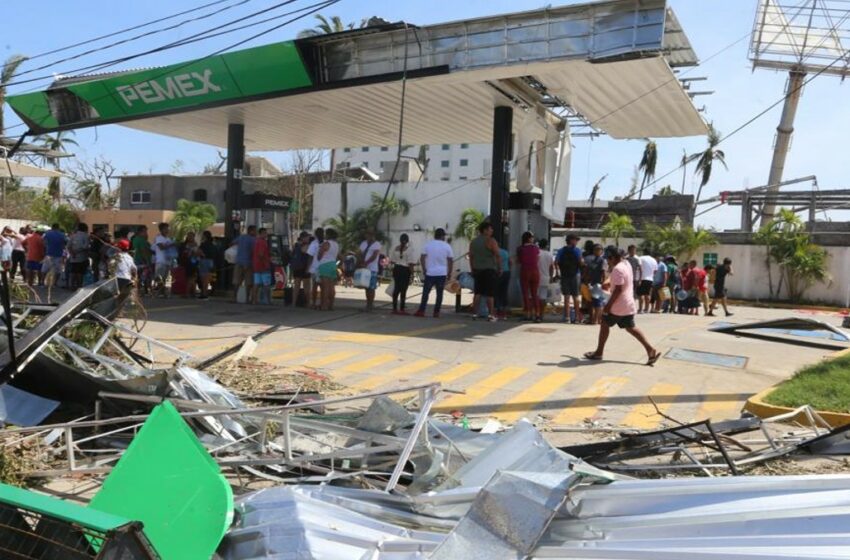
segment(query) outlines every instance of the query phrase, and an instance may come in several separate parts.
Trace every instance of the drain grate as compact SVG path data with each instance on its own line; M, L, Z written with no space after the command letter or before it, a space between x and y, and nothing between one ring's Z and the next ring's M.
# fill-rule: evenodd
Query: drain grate
M745 368L748 362L748 357L721 354L717 353L691 350L678 348L671 348L667 353L665 357L668 359L691 362L706 365L740 369Z

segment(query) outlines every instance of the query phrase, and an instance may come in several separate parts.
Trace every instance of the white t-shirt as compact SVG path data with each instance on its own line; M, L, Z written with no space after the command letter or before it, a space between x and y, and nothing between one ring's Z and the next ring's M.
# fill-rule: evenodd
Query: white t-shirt
M371 243L364 241L360 245L360 251L363 255L363 261L366 262L374 255L376 257L370 262L364 266L372 272L377 273L379 269L380 253L382 246L377 240Z
M317 266L324 264L328 262L336 262L338 256L339 250L339 246L337 242L332 240L325 240L329 245L328 251L326 251L318 261Z
M133 257L128 253L122 252L115 256L115 274L116 278L128 280L132 280L133 276L137 269Z
M639 257L641 272L641 281L653 281L655 272L658 267L658 263L655 258L648 255L643 255Z
M538 258L538 266L540 277L540 286L548 285L551 279L550 268L554 263L554 256L547 250L542 250L541 248Z
M443 240L431 239L424 247L422 253L425 257L425 272L427 276L446 276L448 273L448 261L454 258L453 252L451 246Z
M152 248L155 255L155 264L170 264L171 260L170 255L170 251L173 241L169 238L160 234L155 237ZM166 250L159 247L160 244L166 245Z
M307 250L307 254L312 257L311 263L307 271L311 274L316 274L319 264L317 257L319 249L319 241L315 238L309 245Z

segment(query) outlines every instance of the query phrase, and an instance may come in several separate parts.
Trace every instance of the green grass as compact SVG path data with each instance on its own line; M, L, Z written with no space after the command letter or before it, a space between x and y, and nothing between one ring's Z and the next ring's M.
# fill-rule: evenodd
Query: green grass
M790 379L782 383L764 399L769 404L795 408L807 404L818 410L836 412L850 412L850 355L848 355L802 368Z

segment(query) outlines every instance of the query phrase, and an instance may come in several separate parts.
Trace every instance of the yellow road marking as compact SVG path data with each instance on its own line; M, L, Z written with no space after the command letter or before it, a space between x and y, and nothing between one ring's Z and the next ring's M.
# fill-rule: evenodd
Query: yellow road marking
M660 423L662 419L658 414L655 407L648 401L634 406L629 414L622 420L621 424L632 428L641 429L651 429L657 427ZM648 395L654 397L674 397L681 393L683 386L665 383L659 383L650 388ZM674 399L670 398L666 398L662 399L656 398L655 401L660 411L664 412L674 404Z
M515 422L536 408L540 408L544 400L575 377L573 373L562 371L555 371L545 377L507 401L501 409L495 415L504 422L511 423ZM526 409L517 409L522 405L526 405Z
M350 364L340 369L340 371L347 373L361 373L392 361L398 360L398 356L394 354L382 354L377 356L364 360Z
M528 368L512 367L502 369L485 379L470 386L467 390L466 394L461 394L455 395L439 403L435 410L445 411L458 410L462 410L466 407L476 404L489 395L500 388L510 383L518 378L528 372Z
M258 346L254 354L255 357L267 356L272 354L287 347L291 346L291 342L289 343L266 343L261 341Z
M447 383L452 382L473 372L481 368L481 364L473 363L461 363L454 367L433 377L431 380L435 382Z
M338 352L305 361L304 364L310 367L321 367L349 359L360 354L360 351L344 351L342 352Z
M622 377L603 377L595 382L592 386L578 396L576 400L579 402L589 400L594 402L588 405L580 404L576 406L568 406L562 411L552 420L552 424L559 425L564 425L577 424L581 422L585 419L593 416L597 411L597 407L605 403L607 399L622 388L628 382L628 378Z
M439 363L437 360L427 359L422 359L411 363L400 366L391 370L385 374L375 375L353 384L354 387L366 390L372 390L388 382L401 376L413 374L431 367Z
M709 418L714 421L725 420L731 418L737 418L740 414L741 409L743 408L744 402L739 400L710 400L711 395L709 393L705 398L692 420L697 421Z
M286 353L279 354L272 356L266 356L263 361L276 365L288 360L295 360L309 355L318 353L323 350L319 347L306 347L295 351Z
M391 341L403 338L420 336L461 329L467 326L462 323L450 323L442 325L392 334L352 333L337 334L326 339L328 341L343 342L366 343L374 343Z

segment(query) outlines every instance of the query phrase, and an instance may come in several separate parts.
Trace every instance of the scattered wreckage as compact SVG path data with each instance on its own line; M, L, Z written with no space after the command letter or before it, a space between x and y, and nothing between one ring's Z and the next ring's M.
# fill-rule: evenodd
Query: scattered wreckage
M60 306L10 305L4 317L9 341L0 360L3 429L0 444L8 456L24 448L32 455L23 474L32 479L71 475L103 478L88 507L0 484L0 556L14 558L228 559L452 559L459 558L682 559L850 558L850 476L746 476L637 479L629 475L643 471L688 471L698 474L740 474L752 465L792 453L847 453L849 430L833 430L811 410L802 411L811 421L809 428L770 430L775 423L748 417L719 423L701 422L560 449L554 447L526 420L501 433L477 433L429 414L442 389L438 383L338 397L313 396L306 402L295 394L283 402L248 399L215 382L189 354L128 328L115 317L123 302L109 280L84 289ZM245 478L262 482L263 489L246 490Z

